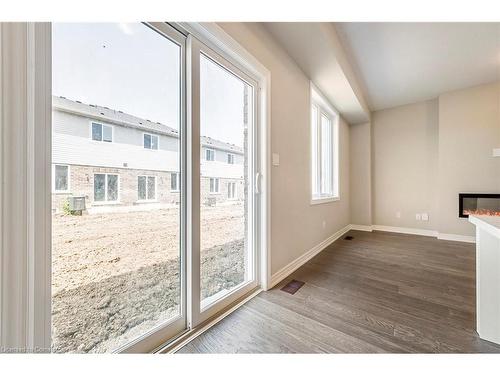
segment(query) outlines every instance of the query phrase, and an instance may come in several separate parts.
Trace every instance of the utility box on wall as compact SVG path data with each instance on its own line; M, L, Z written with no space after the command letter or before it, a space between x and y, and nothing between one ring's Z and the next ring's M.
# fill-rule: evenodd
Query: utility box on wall
M85 196L70 196L72 197L68 197L69 209L71 211L78 211L82 212L86 209L85 200Z

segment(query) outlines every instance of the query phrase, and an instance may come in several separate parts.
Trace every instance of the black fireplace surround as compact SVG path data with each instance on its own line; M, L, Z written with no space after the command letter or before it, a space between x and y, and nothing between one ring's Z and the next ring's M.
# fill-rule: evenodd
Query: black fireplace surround
M500 194L472 193L459 193L459 217L464 218L468 218L470 214L485 215L496 216L500 216Z

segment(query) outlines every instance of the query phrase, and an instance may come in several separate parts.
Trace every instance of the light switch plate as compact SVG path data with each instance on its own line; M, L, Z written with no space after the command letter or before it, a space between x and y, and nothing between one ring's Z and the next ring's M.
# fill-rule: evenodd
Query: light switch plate
M421 216L421 220L423 221L427 221L429 220L428 213L422 213Z
M275 166L279 166L280 162L280 158L279 154L275 153L273 153L272 156L272 165Z
M421 220L421 214L416 213L418 214L416 214L416 219L417 221Z

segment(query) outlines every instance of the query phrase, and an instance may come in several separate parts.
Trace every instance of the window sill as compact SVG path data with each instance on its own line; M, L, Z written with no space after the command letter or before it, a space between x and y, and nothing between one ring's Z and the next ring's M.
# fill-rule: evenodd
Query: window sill
M181 191L179 190L170 190L170 193L178 193Z
M98 201L99 202L94 201L93 203L92 201L92 206L100 206L115 205L119 205L122 203L119 201L106 201L102 202Z
M329 203L340 200L340 197L326 197L324 198L320 198L312 199L310 203L311 205L315 205Z
M69 191L53 191L52 194L59 195L66 195L71 194L71 191L67 190Z

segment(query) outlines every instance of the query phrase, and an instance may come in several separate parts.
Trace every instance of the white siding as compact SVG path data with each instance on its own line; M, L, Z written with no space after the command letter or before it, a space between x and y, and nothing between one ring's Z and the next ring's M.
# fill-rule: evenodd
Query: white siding
M160 135L159 144L159 150L143 149L143 135L146 131L113 124L113 143L92 141L90 130L90 118L58 111L53 111L53 163L104 167L125 168L158 171L179 171L178 138ZM204 153L201 162L201 176L208 177L234 178L239 179L243 178L243 155L235 153L235 164L227 164L227 151L216 149L216 160L207 162L204 158Z
M204 160L201 163L201 175L204 177L216 177L227 178L242 179L243 177L244 168L243 164L229 164L216 161L208 162Z
M113 142L112 143L93 141L89 138L57 133L53 133L53 163L120 168L127 167L131 169L139 169L163 171L179 171L178 151L152 150L144 149L142 145L138 146L133 146L129 144Z

